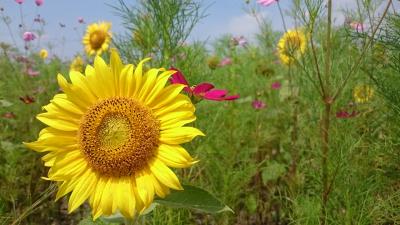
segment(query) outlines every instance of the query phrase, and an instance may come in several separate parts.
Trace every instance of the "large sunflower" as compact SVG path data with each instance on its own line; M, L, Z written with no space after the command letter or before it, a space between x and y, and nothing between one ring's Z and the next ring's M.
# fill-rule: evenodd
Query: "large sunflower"
M50 104L43 107L47 111L36 117L48 126L41 131L37 141L25 145L38 152L48 152L43 158L46 167L50 167L47 179L58 182L59 188L56 198L57 199L71 192L67 211L72 212L88 199L94 219L102 215L109 215L118 211L126 217L133 218L136 212L141 213L151 204L155 195L162 197L166 196L170 189L183 190L176 175L169 167L182 168L191 166L195 161L180 144L191 141L195 136L205 135L196 128L183 126L195 120L194 112L195 108L188 97L180 93L185 86L180 84L166 85L169 78L175 71L165 71L165 69L151 69L143 74L143 65L148 59L141 61L134 70L133 64L123 66L117 52L112 52L109 67L98 55L94 61L94 67L88 65L84 75L73 70L69 73L71 84L61 75L57 75L58 82L64 93L55 95Z
M108 50L110 40L112 35L110 31L109 31L111 27L111 23L105 22L100 22L98 23L94 23L89 25L87 28L86 34L84 36L82 42L84 44L87 54L92 55L96 54L99 55L104 51Z
M294 29L296 30L288 30L281 38L278 43L278 47L277 48L279 57L282 62L283 63L287 65L291 64L294 60L296 58L303 54L306 51L307 43L306 35L300 30L298 29Z

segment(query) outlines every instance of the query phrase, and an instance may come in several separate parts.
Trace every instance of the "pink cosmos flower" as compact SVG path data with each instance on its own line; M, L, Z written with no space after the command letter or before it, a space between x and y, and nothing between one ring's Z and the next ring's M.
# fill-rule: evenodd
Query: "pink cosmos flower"
M21 4L25 1L23 0L15 0L16 3Z
M30 67L29 66L26 72L29 76L34 77L38 76L40 74L39 71L36 71L34 70Z
M41 6L44 2L44 0L35 0L35 4L38 6Z
M340 119L346 119L354 117L358 115L358 113L357 112L353 110L351 113L347 111L343 110L341 110L336 113L336 117Z
M252 103L252 107L257 110L258 110L262 109L266 107L266 105L263 101L259 100L254 100Z
M23 37L24 41L28 42L33 40L37 37L36 36L34 33L30 32L25 32L23 35Z
M219 64L219 66L223 67L224 66L231 65L232 63L232 59L228 57L227 57L223 59L222 59Z
M277 90L281 88L281 84L278 80L277 82L273 82L271 85L271 87L273 90Z
M173 70L177 72L171 76L170 81L173 84L184 84L185 86L183 90L191 97L196 101L198 101L204 99L215 101L234 100L239 98L239 95L235 95L227 96L228 92L227 90L218 89L214 89L214 85L210 83L204 82L197 85L191 87L183 75L179 70L172 67L170 70Z
M85 23L84 19L82 18L84 17L78 17L78 22L82 24Z
M358 32L364 32L364 28L365 28L363 23L357 22L351 22L350 25L351 28Z
M232 41L235 46L240 45L238 46L245 47L243 46L247 45L247 40L243 37L245 36L240 36L238 37L234 37L233 36Z
M278 2L278 0L258 0L257 3L261 4L263 6L268 6L274 3Z

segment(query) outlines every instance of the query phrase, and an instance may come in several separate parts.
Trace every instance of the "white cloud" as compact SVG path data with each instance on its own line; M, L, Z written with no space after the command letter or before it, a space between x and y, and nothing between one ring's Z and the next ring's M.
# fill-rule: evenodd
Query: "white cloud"
M228 24L226 31L226 33L230 33L236 36L240 35L244 35L246 36L251 35L255 33L259 30L259 26L255 17L248 14L243 14L238 16L231 19ZM260 17L263 15L259 15Z

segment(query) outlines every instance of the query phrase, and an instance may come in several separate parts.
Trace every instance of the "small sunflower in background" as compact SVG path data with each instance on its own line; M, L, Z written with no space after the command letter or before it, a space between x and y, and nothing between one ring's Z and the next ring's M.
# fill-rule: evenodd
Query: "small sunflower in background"
M364 84L360 85L358 85L354 88L353 92L353 96L355 100L356 103L365 103L369 101L370 101L374 94L374 90L371 86Z
M72 61L70 65L70 71L83 72L84 66L84 62L81 56L80 57L79 55L75 57Z
M45 49L41 49L39 53L40 58L45 59L48 57L48 51Z
M100 23L96 23L90 24L87 28L87 30L85 35L83 38L82 43L83 43L85 47L85 51L90 55L99 55L104 51L106 51L109 47L109 42L110 44L112 34L110 30L111 26L111 23L107 22L98 22Z
M278 48L277 46L278 54L280 59L283 64L287 65L291 64L294 60L296 58L305 53L307 46L307 40L306 36L303 31L302 32L299 28L294 30L288 30L281 38L278 43Z
M214 56L210 57L207 61L208 66L211 70L215 70L218 66L220 62L220 60L217 56Z
M59 184L56 200L71 192L68 205L68 212L72 212L87 200L92 208L93 219L118 212L128 218L132 218L149 207L156 195L162 198L169 194L170 189L183 190L176 174L169 168L185 168L197 163L181 145L204 133L186 124L193 122L196 118L194 114L195 108L190 99L181 93L185 85L179 84L168 85L168 80L175 71L161 68L153 68L144 73L143 65L148 59L143 60L134 68L133 64L123 65L118 54L112 50L109 66L97 55L94 61L94 67L88 65L84 74L74 71L69 72L70 84L61 74L57 77L59 85L64 93L55 95L50 104L44 107L45 112L36 117L48 126L41 131L37 142L25 143L27 147L39 152L48 152L42 158L49 169L48 180L55 181Z

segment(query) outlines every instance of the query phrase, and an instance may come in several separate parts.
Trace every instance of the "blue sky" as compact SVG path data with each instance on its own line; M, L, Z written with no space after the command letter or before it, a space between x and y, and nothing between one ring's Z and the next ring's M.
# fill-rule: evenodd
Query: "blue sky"
M82 52L81 39L86 26L78 23L77 18L81 16L85 19L86 23L90 23L104 20L112 22L112 29L113 33L120 33L125 31L121 24L121 19L115 15L112 8L106 4L116 4L118 0L44 0L44 4L40 7L36 7L33 0L26 0L22 5L23 19L29 30L31 26L34 17L39 13L46 22L45 33L40 45L36 41L34 44L35 48L44 47L48 48L49 42L53 47L51 51L63 58L70 58L77 52ZM250 39L258 30L257 24L254 18L247 14L245 10L246 5L243 0L203 0L203 5L208 7L206 12L207 16L195 27L188 41L198 40L210 42L223 34L243 35ZM21 30L17 27L21 20L19 5L13 0L0 0L0 7L4 8L3 14L10 16L12 21L10 25L19 46L22 46ZM277 4L267 7L260 7L260 13L271 21L274 29L283 30ZM11 43L11 38L4 23L0 21L0 41ZM341 8L352 7L355 1L345 0L334 0L335 8ZM281 0L281 5L283 9L288 9L292 1L285 1ZM125 0L131 4L137 4L135 0ZM65 24L66 28L61 28L59 23ZM256 0L251 0L254 5Z

